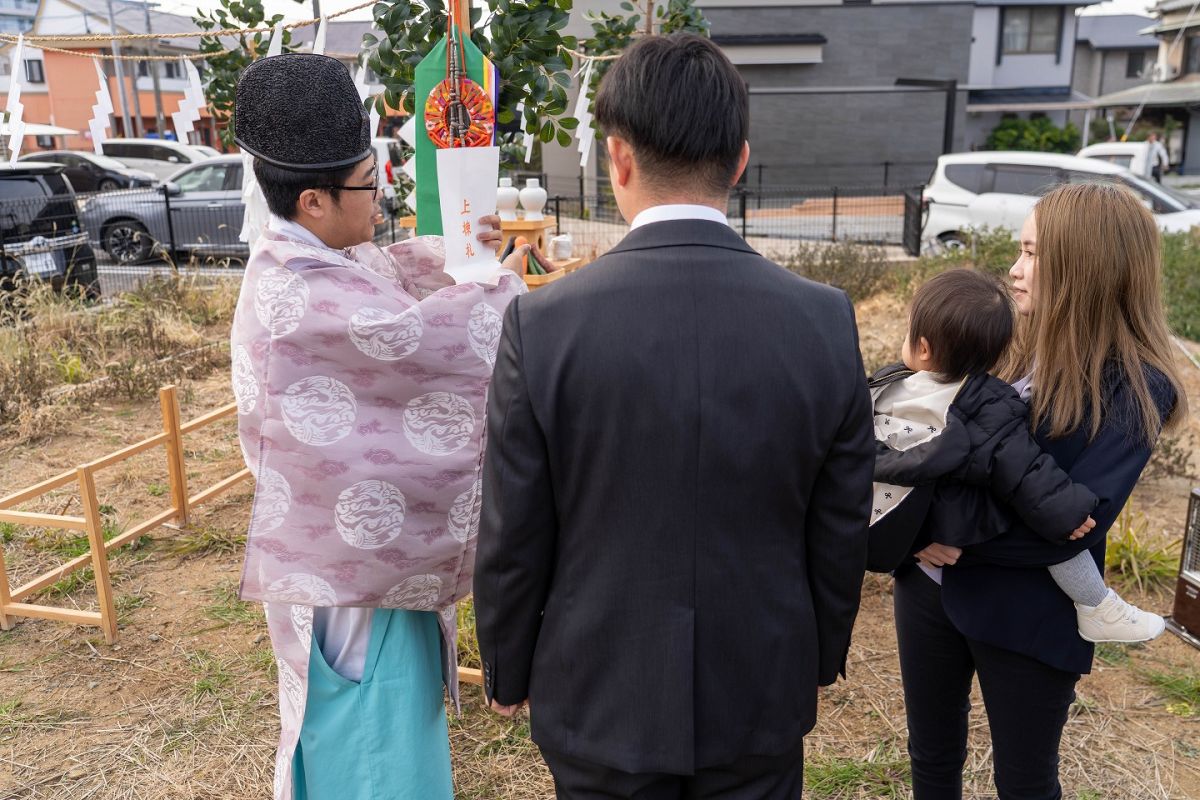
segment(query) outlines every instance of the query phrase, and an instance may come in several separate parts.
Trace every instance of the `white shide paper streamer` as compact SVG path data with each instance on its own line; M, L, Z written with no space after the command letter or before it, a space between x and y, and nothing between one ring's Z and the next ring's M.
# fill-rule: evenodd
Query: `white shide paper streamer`
M114 109L107 78L100 60L93 60L98 80L98 89L95 94L96 102L92 107L92 117L88 123L94 151L98 155L102 155L102 144L108 138L107 132Z
M25 125L22 119L23 115L23 106L20 102L21 91L25 77L23 60L24 50L23 35L19 35L11 59L10 77L9 88L5 109L7 116L7 129L9 133L10 164L16 164L24 138Z

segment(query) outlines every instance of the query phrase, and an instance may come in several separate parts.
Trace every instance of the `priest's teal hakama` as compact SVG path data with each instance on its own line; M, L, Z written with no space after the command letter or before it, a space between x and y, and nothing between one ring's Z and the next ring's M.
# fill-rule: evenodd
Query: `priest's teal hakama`
M294 798L305 800L452 800L453 792L441 670L440 631L435 613L386 609L346 609L366 614L369 636L358 681L337 672L329 662L337 663L314 637L311 650L305 715L293 761Z

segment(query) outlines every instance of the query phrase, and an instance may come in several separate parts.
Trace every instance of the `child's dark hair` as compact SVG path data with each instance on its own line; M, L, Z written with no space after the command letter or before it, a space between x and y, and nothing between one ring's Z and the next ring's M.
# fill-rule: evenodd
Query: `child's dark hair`
M990 371L1005 353L1013 336L1014 326L1014 305L1006 286L996 278L971 269L953 269L935 276L921 286L916 292L911 305L908 340L913 347L923 338L927 341L938 370L950 380L960 380L968 376Z

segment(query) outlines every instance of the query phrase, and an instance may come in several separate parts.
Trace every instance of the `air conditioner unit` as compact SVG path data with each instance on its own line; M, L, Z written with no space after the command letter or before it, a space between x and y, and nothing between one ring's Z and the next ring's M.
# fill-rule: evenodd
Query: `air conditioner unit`
M1156 62L1152 70L1152 80L1155 82L1169 82L1179 77L1180 73L1179 68L1161 61Z
M1182 553L1172 616L1167 621L1168 628L1192 645L1200 648L1200 489L1193 489L1189 502L1186 527L1184 532Z

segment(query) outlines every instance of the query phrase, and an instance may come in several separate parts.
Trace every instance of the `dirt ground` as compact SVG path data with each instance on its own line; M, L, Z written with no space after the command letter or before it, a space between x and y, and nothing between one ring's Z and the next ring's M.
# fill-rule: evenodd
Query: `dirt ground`
M278 722L273 664L260 608L235 599L251 486L246 483L198 512L186 530L160 529L134 549L124 549L113 557L121 640L107 647L98 631L50 621L22 620L0 636L0 798L268 798ZM1082 680L1065 735L1062 774L1067 799L1200 798L1200 653L1168 634L1141 648L1104 647L1093 673ZM819 725L808 740L808 796L818 798L908 798L903 711L888 578L871 575L864 582L862 608L848 665L849 679L824 692ZM504 800L552 797L551 782L529 738L527 717L506 722L482 710L477 689L466 688L462 716L450 718L457 797ZM0 496L159 431L161 423L156 402L106 405L79 415L50 440L0 442ZM1190 471L1192 450L1179 447L1139 485L1132 505L1146 521L1143 545L1177 547L1192 479L1165 474ZM99 498L115 532L165 507L166 466L160 451L153 451L101 475ZM81 551L73 537L13 526L0 528L13 585ZM241 468L231 419L189 437L187 447L189 482L194 492ZM902 334L903 308L895 299L878 298L859 305L859 319L868 367L893 358ZM976 696L967 779L969 797L992 797L986 717ZM188 420L229 401L227 377L217 374L184 387L183 418ZM38 600L67 607L94 608L94 593L86 581L65 581ZM1170 611L1170 591L1144 592L1127 589L1129 599L1165 614ZM68 492L60 492L25 509L78 514ZM1200 370L1179 355L1193 404L1200 404Z

